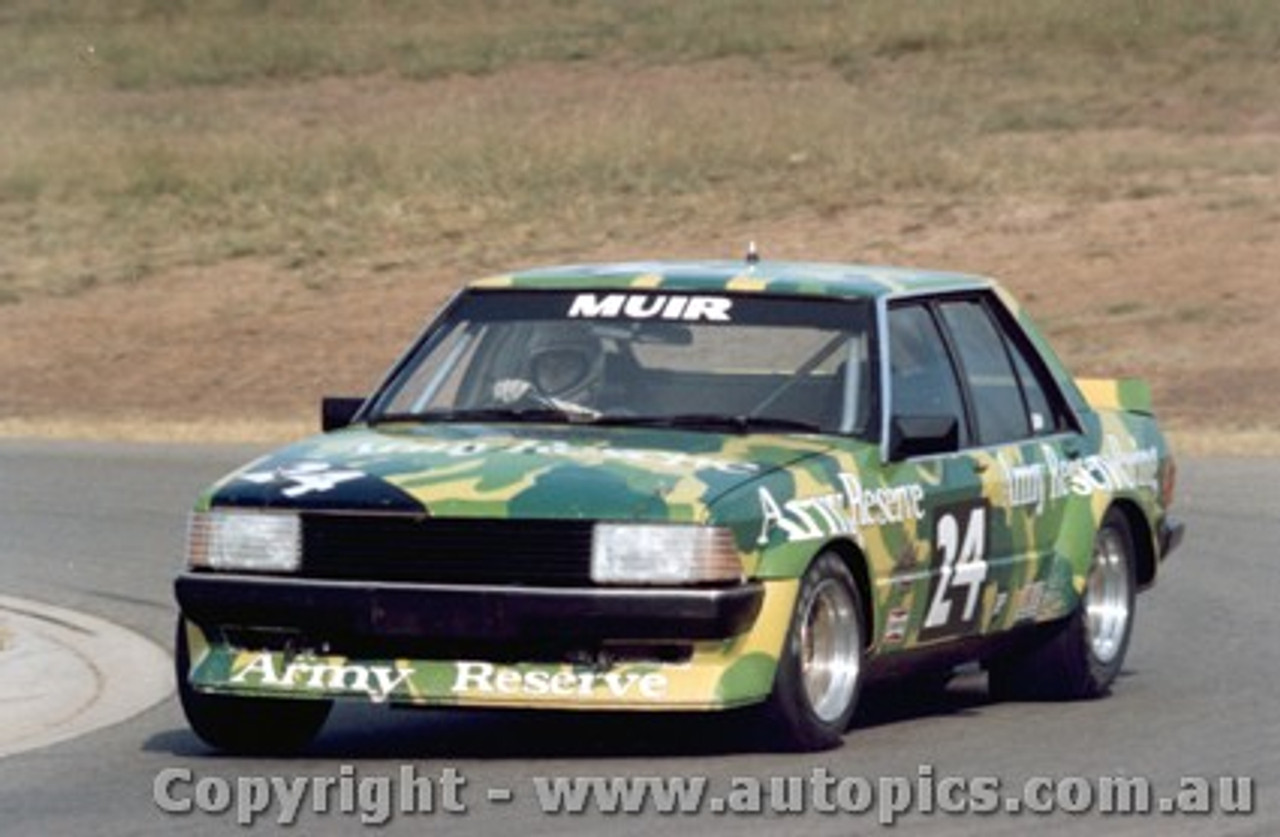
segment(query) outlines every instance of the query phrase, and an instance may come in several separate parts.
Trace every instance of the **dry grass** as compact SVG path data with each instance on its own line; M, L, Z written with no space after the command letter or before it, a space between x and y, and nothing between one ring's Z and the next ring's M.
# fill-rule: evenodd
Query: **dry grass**
M0 303L139 280L172 268L253 256L272 258L317 284L373 251L446 249L470 264L504 265L571 228L605 240L659 234L697 218L710 225L749 222L782 206L824 213L906 196L923 201L1062 194L1093 200L1169 193L1211 176L1275 175L1280 148L1273 139L1223 153L1217 134L1280 92L1280 6L1255 0L1091 0L830 2L826 0L579 2L289 2L144 0L55 4L25 0L0 11L0 69L0 224L7 245L0 257ZM1163 130L1172 125L1182 141L1169 148L1093 142L1096 132ZM600 84L566 97L559 82L588 66L604 69ZM482 83L514 66L529 84ZM474 84L404 84L449 76L475 78ZM330 89L374 103L331 100ZM359 79L338 89L325 79Z
M68 72L68 63L78 61L103 84L128 90L248 84L260 81L388 73L420 81L453 74L482 74L537 61L565 62L625 58L662 63L741 57L764 63L793 59L830 65L856 77L874 57L1016 50L1025 57L1069 51L1111 60L1120 55L1147 55L1205 37L1221 49L1267 56L1280 40L1276 8L1267 0L995 0L943 3L936 0L698 0L629 0L625 4L584 0L82 0L76 3L12 0L0 10L6 46L20 47L23 58L0 69L0 85L13 86L88 84Z
M533 263L591 258L734 255L748 237L765 238L768 256L912 262L1006 276L1081 374L1147 374L1180 427L1274 427L1280 398L1256 383L1278 373L1267 320L1280 214L1280 8L1273 0L638 0L605 3L592 0L11 0L0 10L0 392L0 433L253 439L309 429L316 394L367 387L443 294L461 278Z

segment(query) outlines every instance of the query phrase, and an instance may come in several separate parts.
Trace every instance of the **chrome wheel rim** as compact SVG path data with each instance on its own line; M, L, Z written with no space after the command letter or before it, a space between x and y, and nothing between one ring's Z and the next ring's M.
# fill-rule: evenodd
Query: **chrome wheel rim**
M1086 628L1089 647L1094 657L1104 665L1113 662L1121 652L1127 635L1131 616L1130 580L1127 556L1121 537L1114 529L1106 528L1099 533L1094 553L1094 558L1085 593Z
M800 651L801 678L812 710L825 723L839 718L851 704L860 673L860 653L861 639L853 599L847 588L834 579L824 579L810 600L801 624Z

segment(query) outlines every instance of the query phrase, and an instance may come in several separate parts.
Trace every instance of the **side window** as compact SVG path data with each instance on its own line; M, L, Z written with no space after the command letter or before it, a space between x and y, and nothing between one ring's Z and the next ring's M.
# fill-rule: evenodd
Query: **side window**
M930 311L924 305L904 305L891 308L889 314L889 329L892 411L895 416L955 416L963 428L965 421L964 407L954 369L941 334Z
M1009 341L1008 345L1029 411L1032 432L1036 435L1049 435L1062 429L1061 414L1053 408L1044 387L1030 365L1023 350L1014 341Z
M1009 352L1012 357L1029 413L1032 432L1036 435L1051 435L1076 429L1070 410L1054 379L1035 349L1022 332L1011 312L996 300L988 299L989 309L1003 335Z
M1004 340L981 301L973 298L943 302L940 306L941 313L956 347L972 399L978 444L989 445L1024 439L1032 435L1031 426L1019 381Z

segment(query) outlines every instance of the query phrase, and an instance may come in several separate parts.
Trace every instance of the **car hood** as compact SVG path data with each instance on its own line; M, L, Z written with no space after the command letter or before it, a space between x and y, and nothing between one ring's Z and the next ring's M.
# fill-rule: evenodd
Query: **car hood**
M512 424L495 425L430 423L355 427L302 441L258 460L222 480L202 498L201 507L224 506L428 514L441 517L560 518L707 522L715 499L782 467L831 449L831 443L813 436L708 433L668 429Z

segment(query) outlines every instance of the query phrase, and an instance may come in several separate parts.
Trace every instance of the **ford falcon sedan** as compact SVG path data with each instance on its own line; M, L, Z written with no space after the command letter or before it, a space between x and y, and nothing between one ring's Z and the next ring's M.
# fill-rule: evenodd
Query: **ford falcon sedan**
M397 705L633 711L737 711L779 747L816 750L840 744L865 684L981 663L995 694L1057 699L1090 698L1107 693L1123 664L1134 625L1136 593L1152 584L1183 529L1170 515L1176 469L1141 380L1074 380L1020 307L992 280L960 274L850 265L750 261L551 266L473 282L455 296L368 398L325 400L324 432L252 462L206 490L191 512L186 569L178 577L177 682L193 731L214 747L234 751L299 749L315 736L338 698Z

